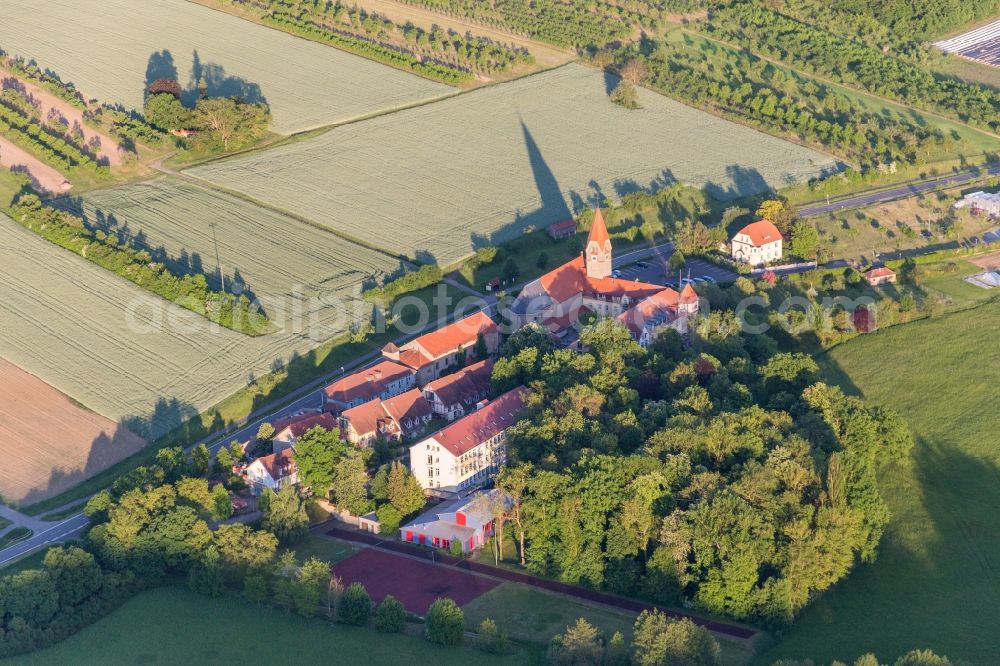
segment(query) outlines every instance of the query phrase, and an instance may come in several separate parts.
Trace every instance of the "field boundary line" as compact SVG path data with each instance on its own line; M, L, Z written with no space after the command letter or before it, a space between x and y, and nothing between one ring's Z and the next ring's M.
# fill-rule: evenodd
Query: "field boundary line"
M224 195L241 200L254 206L288 217L318 230L340 238L348 242L399 261L409 268L415 267L414 263L407 257L393 253L386 249L325 226L308 218L255 198L242 192L230 189L208 180L183 172L170 169L159 164L154 164L153 168L158 170L162 174L159 178L165 179L176 178L210 191L215 191ZM153 182L156 178L145 182Z
M339 128L364 122L406 111L444 102L458 97L513 83L528 78L563 68L573 64L586 64L578 58L567 62L533 71L505 80L491 82L471 89L460 89L441 95L375 111L335 122L297 131L287 135L275 135L283 138L270 142L266 142L230 153L216 155L178 166L176 170L165 166L159 170L168 169L180 173L191 169L267 151L302 141L313 139ZM194 0L184 0L198 5Z

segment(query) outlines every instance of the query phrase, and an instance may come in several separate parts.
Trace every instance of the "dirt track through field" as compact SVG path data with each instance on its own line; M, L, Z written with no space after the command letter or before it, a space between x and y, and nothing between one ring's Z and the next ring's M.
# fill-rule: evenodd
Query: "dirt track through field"
M27 499L34 502L53 496L79 483L82 479L108 467L145 446L145 440L110 420L77 405L66 396L36 377L0 358L0 458L4 460L0 481L0 493L6 500L20 502Z
M69 191L69 184L66 178L60 172L44 163L7 139L0 137L0 164L8 169L25 173L29 176L35 188L54 193Z
M0 88L4 89L13 88L25 94L36 106L40 114L40 118L44 121L49 117L50 112L54 110L66 120L69 127L79 126L85 138L84 143L88 144L96 138L100 143L100 150L96 151L97 157L105 159L110 166L116 166L121 164L123 157L119 144L109 136L86 125L83 118L83 112L55 95L27 80L4 70L0 69Z

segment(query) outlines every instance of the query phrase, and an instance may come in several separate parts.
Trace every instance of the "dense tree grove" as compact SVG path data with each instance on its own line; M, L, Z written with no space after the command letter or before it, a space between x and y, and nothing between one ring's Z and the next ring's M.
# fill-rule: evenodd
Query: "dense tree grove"
M72 251L130 281L176 304L202 315L218 324L249 335L259 335L266 331L270 324L259 306L244 295L236 296L223 291L209 290L205 274L175 275L163 262L154 262L148 251L134 248L128 241L98 229L90 229L79 216L45 205L35 194L21 196L10 210L11 217L56 245Z
M798 68L862 88L877 95L899 100L911 105L950 115L991 131L999 130L1000 91L987 86L968 83L956 78L939 75L916 63L884 53L878 46L867 39L862 43L827 32L826 26L814 27L752 2L742 1L712 12L710 29L723 39L734 42L761 54L787 62Z
M582 332L588 353L507 345L493 372L497 392L523 382L533 389L528 416L509 432L510 467L499 482L517 501L508 516L525 565L535 573L671 604L690 602L709 612L770 623L787 622L815 595L846 575L858 559L872 560L889 514L878 492L875 475L878 462L903 455L912 439L896 414L870 406L818 381L817 365L804 354L779 353L770 337L745 335L716 315L711 326L699 331L686 351L674 331L664 332L649 351L635 344L626 330L606 320Z
M925 161L932 151L937 151L953 140L934 130L897 118L890 118L863 108L850 98L812 80L805 80L787 73L748 53L708 44L700 50L659 40L645 39L640 42L621 47L612 54L597 52L595 63L611 59L618 70L634 60L645 63L647 73L643 83L657 91L782 136L796 136L808 143L819 145L867 167L896 162L915 164Z

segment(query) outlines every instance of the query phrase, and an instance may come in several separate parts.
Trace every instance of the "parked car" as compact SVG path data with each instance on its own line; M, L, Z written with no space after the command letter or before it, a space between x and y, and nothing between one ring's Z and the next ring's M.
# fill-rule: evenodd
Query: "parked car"
M681 285L695 284L695 280L690 278L689 278L682 278L681 281Z
M647 262L641 261L636 263L636 267L644 269L649 268L649 264Z
M714 278L710 276L703 276L704 280L713 284L717 284L717 280Z
M611 277L614 278L619 279L623 276L622 275L621 271L617 270L613 270L611 273Z

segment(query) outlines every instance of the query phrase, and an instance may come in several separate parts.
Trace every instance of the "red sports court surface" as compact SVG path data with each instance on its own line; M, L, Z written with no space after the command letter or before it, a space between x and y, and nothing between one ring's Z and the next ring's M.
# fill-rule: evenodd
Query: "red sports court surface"
M423 562L404 556L369 548L362 548L358 552L333 566L333 573L341 579L345 586L357 581L365 586L374 604L378 604L387 594L391 594L413 613L425 615L430 605L438 598L449 597L461 606L489 591L498 585L497 581L450 567L445 567Z

